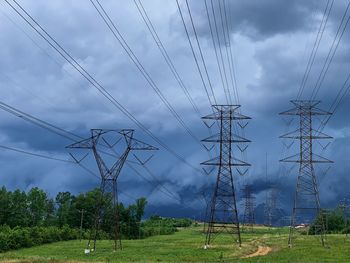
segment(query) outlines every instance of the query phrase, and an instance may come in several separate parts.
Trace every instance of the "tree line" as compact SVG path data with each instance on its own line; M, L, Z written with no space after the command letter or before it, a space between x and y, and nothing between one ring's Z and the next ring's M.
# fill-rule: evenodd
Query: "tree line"
M154 235L170 234L176 232L178 227L189 227L193 222L189 219L163 218L157 215L153 215L147 220L142 220L147 202L146 198L139 198L132 204L126 206L122 203L118 203L116 208L110 195L106 194L102 195L99 189L96 189L75 195L69 192L60 192L53 198L49 197L47 193L41 189L34 187L27 192L18 189L13 191L8 191L4 186L0 190L0 244L6 244L7 250L55 241L82 238L89 238L89 234L94 222L98 205L102 204L102 218L100 225L99 238L105 239L112 238L113 233L115 213L115 209L118 209L120 221L120 232L123 239L134 239L143 238Z
M350 227L350 221L348 217L349 212L347 207L343 207L339 206L332 210L321 210L321 212L316 218L314 222L310 225L309 234L319 234L319 232L320 226L324 225L324 226L326 233L331 234L345 234L349 233Z
M93 224L99 202L103 203L103 219L101 223L101 229L107 233L111 232L113 225L112 221L115 209L111 198L107 195L102 195L98 188L87 192L78 194L76 196L69 192L59 192L54 198L50 198L45 191L35 187L27 192L18 189L14 191L8 191L4 186L0 190L0 225L6 225L11 228L16 227L40 227L55 226L60 227L67 226L71 228L77 228L90 229ZM138 198L135 203L125 207L122 202L118 204L118 209L120 217L122 232L128 238L134 238L139 235L139 230L144 212L147 202L145 198Z

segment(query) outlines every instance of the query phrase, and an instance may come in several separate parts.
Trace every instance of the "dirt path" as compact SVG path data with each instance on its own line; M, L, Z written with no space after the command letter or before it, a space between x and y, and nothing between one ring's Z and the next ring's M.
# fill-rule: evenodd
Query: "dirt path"
M253 253L243 257L244 258L249 258L258 256L262 256L266 255L270 252L271 252L272 249L269 247L267 247L259 246L257 251Z

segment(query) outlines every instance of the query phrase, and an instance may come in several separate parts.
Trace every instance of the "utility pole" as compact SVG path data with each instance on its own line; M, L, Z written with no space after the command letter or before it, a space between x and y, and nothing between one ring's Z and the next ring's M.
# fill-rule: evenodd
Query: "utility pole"
M296 220L299 215L302 220L313 220L318 216L320 216L321 224L316 226L316 233L320 234L321 242L324 247L325 239L325 230L324 219L321 213L321 209L318 186L314 168L314 163L331 163L332 161L313 153L313 141L319 139L330 139L333 138L313 128L313 119L315 116L326 115L331 115L331 113L322 110L316 107L321 101L305 100L292 100L293 108L287 111L280 113L282 115L299 116L299 129L281 136L281 138L286 138L299 140L299 153L281 160L283 162L299 163L299 169L292 213L289 237L288 242L289 247L292 247L293 233L297 224Z
M249 230L249 232L253 232L253 230L255 222L255 198L252 194L252 186L250 185L245 185L243 189L242 188L243 194L245 208L244 211L244 217L243 224L245 229Z
M82 229L83 225L84 211L84 209L80 209L82 210L78 210L81 215L80 220L80 241L82 240L82 236L83 228Z
M203 117L202 119L214 121L219 123L220 132L203 140L203 142L210 143L220 143L220 154L219 156L205 162L201 163L202 165L217 166L218 170L215 187L214 186L210 207L208 225L204 249L208 248L213 239L221 233L227 233L237 238L237 242L241 245L241 240L234 184L232 172L232 167L249 166L251 165L236 158L233 153L233 144L243 143L248 143L250 141L233 133L233 126L235 121L246 119L250 119L249 117L242 115L238 112L239 105L213 105L214 113Z
M91 251L95 251L96 247L96 242L98 233L102 220L105 216L106 209L105 204L107 203L111 203L113 207L113 211L114 245L114 250L122 249L121 243L120 222L118 205L117 180L128 156L131 151L143 151L158 150L157 148L133 138L134 130L130 129L115 130L105 129L92 129L90 137L66 147L70 148L87 149L92 150L95 159L99 170L101 179L100 188L100 196L97 201L97 205L94 218L93 228L90 233L90 237L87 246L87 250ZM122 149L122 153L119 157L114 148L119 143L122 138L124 138L125 143ZM109 135L112 134L114 139L118 139L115 143L111 144L108 142L107 135ZM109 158L113 157L113 161L108 165L102 154L108 155ZM102 146L111 151L106 153L105 150L101 150ZM93 250L89 249L93 241Z

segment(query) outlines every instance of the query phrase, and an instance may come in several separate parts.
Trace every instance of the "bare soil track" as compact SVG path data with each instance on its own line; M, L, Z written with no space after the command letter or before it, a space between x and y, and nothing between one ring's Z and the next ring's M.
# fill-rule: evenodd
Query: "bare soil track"
M259 246L257 251L251 254L245 256L242 258L249 258L258 256L262 256L266 255L270 252L272 251L271 247L269 247Z

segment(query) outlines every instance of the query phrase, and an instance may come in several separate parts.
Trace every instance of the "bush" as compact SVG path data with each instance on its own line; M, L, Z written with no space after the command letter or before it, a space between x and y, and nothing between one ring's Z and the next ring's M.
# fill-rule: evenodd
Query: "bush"
M342 211L339 207L332 210L327 211L322 211L316 218L312 225L311 224L309 233L313 235L315 234L319 234L319 229L322 224L324 224L326 231L326 233L331 234L337 234L345 232L347 227L346 219L345 219Z
M55 227L22 227L16 227L12 229L7 226L0 226L0 252L27 247L29 247L49 243L66 240L78 239L80 236L79 230L70 228L66 225L61 228Z
M156 235L165 235L172 234L176 232L178 227L188 227L192 225L193 221L189 219L183 218L163 218L159 216L155 215L154 215L150 217L150 219L146 221L141 224L140 235L141 238L143 238Z

